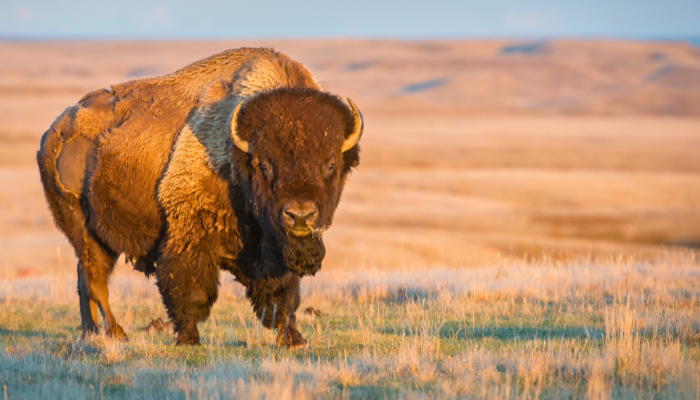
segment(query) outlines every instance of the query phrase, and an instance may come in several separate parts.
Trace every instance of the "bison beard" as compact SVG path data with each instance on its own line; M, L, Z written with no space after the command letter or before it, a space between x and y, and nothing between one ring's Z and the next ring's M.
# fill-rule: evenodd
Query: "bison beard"
M138 270L156 276L158 289L177 333L177 344L200 344L197 323L206 319L219 294L220 270L229 270L243 286L262 325L278 330L277 345L294 348L307 344L295 326L301 277L318 273L326 252L321 235L330 224L348 174L359 162L358 142L363 128L362 115L350 100L350 108L338 97L322 92L310 73L300 64L269 49L238 49L212 56L165 77L138 80L90 93L59 117L43 137L37 156L44 190L58 227L65 233L78 255L78 281L83 335L97 332L97 310L102 311L108 335L126 338L109 307L108 282L119 254L125 254Z
M291 239L290 237L284 250L284 262L288 267L293 272L302 277L306 275L314 276L321 267L321 263L325 255L325 248L322 239L309 238L301 239Z
M326 250L321 238L302 238L304 239L288 238L282 245L273 239L272 243L264 241L256 252L250 253L241 253L239 260L239 265L249 279L264 279L272 277L280 277L290 271L301 277L308 275L314 276L320 269Z

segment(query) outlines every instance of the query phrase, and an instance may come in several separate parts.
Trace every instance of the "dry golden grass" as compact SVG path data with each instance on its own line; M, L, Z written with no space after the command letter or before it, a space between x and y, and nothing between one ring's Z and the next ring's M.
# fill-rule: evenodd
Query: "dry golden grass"
M204 346L193 348L174 348L172 334L138 331L153 318L165 315L155 286L141 277L123 273L112 281L112 297L117 317L131 336L128 342L115 341L100 335L79 340L79 318L73 278L65 275L0 280L0 383L7 385L9 398L61 397L68 398L281 398L564 398L697 398L700 394L700 278L700 253L676 248L641 263L630 257L564 262L545 259L529 264L504 257L499 264L472 269L429 269L330 271L302 280L303 309L310 305L323 312L322 316L300 315L300 329L309 341L309 348L298 351L279 350L274 344L274 335L260 326L243 296L243 288L226 275L212 317L201 325Z

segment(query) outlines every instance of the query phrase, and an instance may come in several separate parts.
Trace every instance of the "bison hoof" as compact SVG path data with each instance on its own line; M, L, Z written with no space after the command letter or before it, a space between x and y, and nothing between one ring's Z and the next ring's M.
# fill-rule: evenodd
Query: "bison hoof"
M177 346L192 345L201 345L199 336L194 337L187 335L178 335L175 345Z
M188 323L183 330L177 329L177 333L176 346L189 345L200 345L200 339L199 334L196 323Z
M106 331L108 337L115 339L126 341L128 341L128 337L124 331L119 325L115 325L114 327L109 327L111 328Z
M283 330L279 330L277 338L277 345L280 347L285 347L288 349L296 349L305 347L308 343L294 327L289 327L285 335Z
M85 324L85 326L78 326L78 329L82 329L82 333L81 338L84 339L88 336L92 335L96 335L99 334L99 327L93 323L94 324Z

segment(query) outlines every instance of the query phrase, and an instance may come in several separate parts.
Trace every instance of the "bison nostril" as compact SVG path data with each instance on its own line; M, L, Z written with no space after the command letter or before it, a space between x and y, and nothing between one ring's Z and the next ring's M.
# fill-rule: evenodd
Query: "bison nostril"
M315 210L310 212L304 213L294 213L289 211L285 211L285 215L286 213L291 219L294 223L296 225L306 225L306 222L311 218L308 218L316 214Z
M311 212L297 214L296 221L296 225L305 226L312 226L314 223L316 219L316 211L309 211Z
M312 202L306 202L300 203L292 200L283 210L283 221L288 228L296 227L305 228L314 226L318 215L318 210Z
M310 226L316 225L315 224L318 214L317 211L311 211L305 216L306 224Z

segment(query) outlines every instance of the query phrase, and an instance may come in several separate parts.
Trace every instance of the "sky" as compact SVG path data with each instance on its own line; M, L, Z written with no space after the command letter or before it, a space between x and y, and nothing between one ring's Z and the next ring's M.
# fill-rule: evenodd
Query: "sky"
M537 38L560 37L611 37L651 39L700 38L700 0L562 0L558 1L536 0L403 0L399 1L363 0L269 0L265 1L245 0L117 0L113 1L47 0L0 0L0 38L11 39L170 39L241 38L312 38L335 37L395 38L401 39L507 37Z

